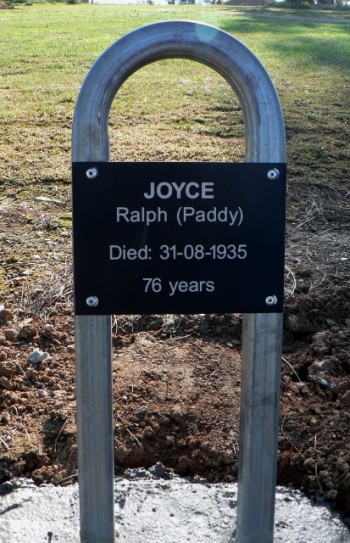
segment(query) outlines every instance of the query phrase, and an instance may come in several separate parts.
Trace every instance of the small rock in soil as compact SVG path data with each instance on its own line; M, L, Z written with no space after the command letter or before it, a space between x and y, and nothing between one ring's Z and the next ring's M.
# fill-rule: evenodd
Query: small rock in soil
M24 325L20 330L18 336L19 339L24 340L29 340L33 338L36 334L37 333L35 328L31 325Z
M1 376L0 379L0 386L8 390L12 390L13 388L12 384L11 383L7 377L3 376Z
M11 321L14 319L14 315L13 314L10 310L6 309L3 307L0 311L0 323L1 321L7 323L5 322Z
M38 349L34 349L34 350L28 357L28 362L35 364L36 364L45 360L48 360L50 357L50 355L46 352L41 351L43 350Z

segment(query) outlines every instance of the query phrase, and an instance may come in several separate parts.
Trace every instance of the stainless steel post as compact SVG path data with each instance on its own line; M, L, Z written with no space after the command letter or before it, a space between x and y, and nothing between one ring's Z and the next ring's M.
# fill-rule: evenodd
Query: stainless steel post
M76 346L76 379L77 401L78 455L80 511L81 543L109 543L114 542L114 455L112 409L111 329L111 316L77 316L75 322Z
M74 115L72 153L73 161L109 161L108 119L110 106L118 89L130 75L146 64L166 58L186 58L206 64L224 77L236 92L244 112L247 160L254 162L283 162L285 158L284 126L278 99L273 85L264 67L249 49L230 35L214 27L187 21L167 21L146 26L133 31L116 42L101 55L89 72L80 91ZM244 318L242 394L242 421L240 462L243 472L240 478L239 499L238 520L237 538L240 543L273 541L274 477L271 465L275 464L277 405L279 385L279 372L281 315L265 315L249 315ZM114 539L113 492L113 449L110 317L76 316L76 356L80 502L82 543L112 543ZM255 397L255 389L260 386L261 376L271 376L272 370L275 377L267 379L264 390ZM258 458L252 448L266 452ZM249 476L249 468L254 465L254 479ZM267 534L264 540L258 538L262 533ZM260 420L261 426L257 427L256 420ZM263 501L263 514L259 513ZM257 484L260 477L264 484Z
M80 518L80 529L81 543L115 543L114 509L114 438L112 392L112 357L111 316L75 316L75 322L77 421ZM99 127L93 122L84 138L79 133L79 129L86 115L86 109L79 110L77 103L74 121L72 143L72 160L81 162L89 160L102 161L109 161L109 148L107 140L97 142L93 135L100 132Z
M243 335L241 397L239 467L238 473L239 483L236 539L237 543L272 543L273 539L275 492L276 482L277 448L279 411L280 370L282 331L282 318L280 314L251 314L243 316Z

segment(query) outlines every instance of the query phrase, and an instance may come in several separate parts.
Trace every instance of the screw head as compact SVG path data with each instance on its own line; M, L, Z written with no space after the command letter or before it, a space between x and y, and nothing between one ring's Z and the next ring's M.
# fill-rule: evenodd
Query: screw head
M265 300L266 305L270 306L278 304L277 303L277 297L274 295L269 295L271 296L267 296Z
M95 296L89 296L86 300L86 305L89 307L96 307L98 305L99 301L97 297Z
M275 180L279 178L280 173L278 169L276 168L272 168L274 169L269 170L267 174L268 179L273 180Z
M86 177L89 179L93 179L97 177L98 173L98 172L97 168L89 168L86 172Z

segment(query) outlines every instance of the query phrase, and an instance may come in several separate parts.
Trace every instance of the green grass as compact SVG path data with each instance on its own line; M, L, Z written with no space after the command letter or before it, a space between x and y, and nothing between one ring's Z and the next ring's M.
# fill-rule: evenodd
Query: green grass
M68 184L70 179L70 143L72 114L78 91L91 64L111 43L126 33L144 24L169 19L192 19L215 25L242 40L263 62L275 83L280 96L286 120L290 174L297 179L325 179L334 173L334 168L346 175L345 161L349 159L349 121L350 47L349 13L281 10L259 10L218 6L120 6L49 4L35 4L31 6L20 5L13 10L0 10L1 39L0 44L0 158L2 165L0 176L0 189L6 187L6 197L24 190L34 182L33 191L50 193L58 183ZM111 130L112 158L118 160L241 160L244 156L243 121L237 100L224 80L206 67L182 59L156 63L140 70L123 85L114 102L110 118Z

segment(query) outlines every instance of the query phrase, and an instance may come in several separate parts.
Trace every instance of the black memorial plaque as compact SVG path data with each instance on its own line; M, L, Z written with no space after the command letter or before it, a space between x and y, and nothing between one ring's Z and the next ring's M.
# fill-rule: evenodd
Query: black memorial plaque
M112 163L106 162L73 163L73 215L75 310L78 315L177 313L281 312L283 308L286 164L224 163Z

